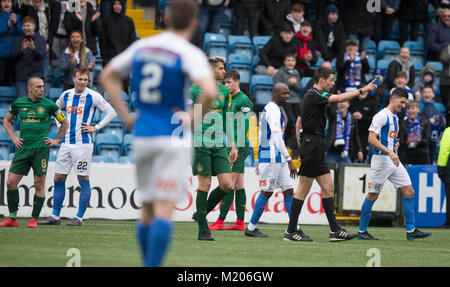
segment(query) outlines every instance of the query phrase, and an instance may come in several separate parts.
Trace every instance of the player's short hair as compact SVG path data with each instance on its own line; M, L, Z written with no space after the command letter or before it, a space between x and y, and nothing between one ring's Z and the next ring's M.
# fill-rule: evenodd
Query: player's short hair
M400 98L402 97L408 99L408 91L407 93L406 89L402 88L396 88L391 94L391 98Z
M420 109L420 103L418 101L412 100L414 101L410 101L407 103L407 107L408 109L412 107L415 107Z
M406 72L402 71L397 71L395 75L395 79L399 78L403 78L407 79L407 75Z
M300 3L294 3L291 7L291 11L296 12L305 12L305 8L304 4Z
M314 73L313 78L314 84L317 84L321 78L328 79L331 74L333 74L335 73L331 70L325 67L319 67Z
M230 71L226 72L224 79L231 79L235 81L240 81L240 75L238 71L234 70L228 70Z
M74 77L79 73L81 75L85 74L89 75L89 69L86 67L82 67L74 69L73 73L73 77Z
M197 3L191 0L176 0L174 1L170 1L167 19L169 26L176 30L183 30L187 28L193 19L197 18L198 11L198 7Z
M27 16L23 18L22 23L22 24L27 23L31 23L36 25L36 22L34 18L30 16Z
M27 86L33 86L36 80L43 80L39 77L35 76L31 77L27 80Z
M223 63L225 66L226 62L225 58L218 56L213 56L208 58L208 61L211 67L215 68L216 67L218 63Z

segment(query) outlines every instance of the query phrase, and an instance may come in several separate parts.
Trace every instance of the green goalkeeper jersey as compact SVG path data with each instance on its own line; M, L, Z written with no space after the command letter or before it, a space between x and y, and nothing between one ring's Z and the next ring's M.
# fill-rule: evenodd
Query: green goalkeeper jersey
M226 108L226 100L229 94L228 89L221 83L217 82L218 93L216 98L214 102L210 105L210 109L208 113L204 115L203 119L202 124L195 132L194 139L196 147L205 147L220 146L224 146L224 119ZM198 85L193 85L190 89L191 94L194 105L201 94L201 91Z
M52 101L47 98L42 98L34 102L28 97L22 97L15 100L11 106L9 111L13 116L19 115L20 125L20 138L24 139L21 149L27 149L49 147L45 142L46 137L48 137L51 116L57 117L56 116L60 108Z
M228 99L226 111L226 126L229 130L233 126L234 141L237 147L248 147L249 143L248 134L250 117L253 109L253 105L251 100L241 91L232 96L230 95L226 98Z

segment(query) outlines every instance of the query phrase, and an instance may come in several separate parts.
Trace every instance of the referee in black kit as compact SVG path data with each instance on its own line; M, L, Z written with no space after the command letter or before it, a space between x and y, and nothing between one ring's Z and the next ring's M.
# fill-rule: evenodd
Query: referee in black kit
M331 229L329 239L332 242L349 240L358 236L350 234L339 226L336 219L334 205L334 185L328 165L325 159L325 144L324 139L326 123L326 107L328 103L332 103L348 101L365 92L375 90L377 86L372 82L360 89L342 94L336 94L330 95L329 92L335 84L335 79L334 72L327 68L321 67L315 71L313 79L314 83L313 87L306 92L303 97L300 110L301 124L302 132L300 138L300 149L299 154L301 165L299 172L300 179L299 184L292 203L290 219L288 228L284 235L284 240L289 241L313 241L308 235L304 234L302 230L297 228L297 224L299 216L303 203L309 192L314 180L316 180L322 189L322 203Z

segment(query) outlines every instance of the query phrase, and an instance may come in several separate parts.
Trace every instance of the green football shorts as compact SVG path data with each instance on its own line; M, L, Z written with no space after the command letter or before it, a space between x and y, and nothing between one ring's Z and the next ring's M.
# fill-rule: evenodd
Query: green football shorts
M46 147L39 148L25 149L23 148L16 150L15 154L10 166L9 172L16 174L23 175L27 176L31 167L33 169L34 175L39 176L45 175L47 172L48 163L50 148Z
M226 147L216 148L212 148L196 147L194 150L193 175L215 175L225 173L231 173L231 168L230 163L228 159L228 153Z

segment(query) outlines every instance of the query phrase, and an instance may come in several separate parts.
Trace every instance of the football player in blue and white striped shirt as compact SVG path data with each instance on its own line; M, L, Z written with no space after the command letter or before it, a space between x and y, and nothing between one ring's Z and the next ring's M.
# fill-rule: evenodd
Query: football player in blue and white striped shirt
M389 105L374 116L369 131L369 136L368 141L376 150L371 160L371 170L368 183L368 193L362 205L358 235L360 239L369 240L378 240L367 232L367 227L370 220L372 208L382 189L386 180L390 181L396 189L400 189L403 195L403 210L408 240L429 237L431 233L422 232L415 228L414 205L414 192L410 178L405 168L400 161L397 152L397 147L399 127L399 120L396 114L402 112L408 99L408 94L406 90L402 88L398 88L392 93Z
M91 196L91 190L89 176L90 168L94 145L91 134L103 128L113 119L118 115L112 107L100 94L93 90L87 88L89 71L87 68L75 69L73 78L74 88L64 91L56 103L61 110L66 110L67 118L69 122L69 128L61 143L55 166L53 211L51 216L43 221L39 221L38 224L60 225L60 214L65 195L65 183L67 176L74 166L81 188L80 199L78 212L73 220L68 223L69 226L80 226ZM90 125L96 111L97 108L107 115L95 126Z

